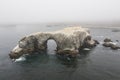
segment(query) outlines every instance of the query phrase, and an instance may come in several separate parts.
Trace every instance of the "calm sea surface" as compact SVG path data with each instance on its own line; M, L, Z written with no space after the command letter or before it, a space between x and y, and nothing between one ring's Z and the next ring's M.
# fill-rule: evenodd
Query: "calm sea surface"
M47 54L43 54L28 56L24 57L27 59L23 61L14 62L10 59L8 55L11 49L12 50L14 48L20 38L21 38L28 34L36 32L45 31L52 31L61 29L65 27L66 25L20 25L1 25L0 28L0 80L120 80L120 50L112 50L109 48L104 48L101 44L99 45L95 48L89 51L83 52L81 52L80 56L79 56L73 61L65 61L58 59L59 58L55 55L54 50L56 48L56 44L54 41L50 40L48 42L48 50ZM112 39L114 41L118 40L120 41L120 29L108 28L90 28L92 36L99 41L102 42L104 38L108 37ZM120 42L118 42L119 46L120 44Z

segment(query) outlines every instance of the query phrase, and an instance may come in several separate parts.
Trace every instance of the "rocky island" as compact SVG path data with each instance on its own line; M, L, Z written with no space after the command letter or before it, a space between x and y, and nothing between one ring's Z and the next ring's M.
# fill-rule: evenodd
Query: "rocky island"
M50 39L56 40L55 41L57 45L57 47L56 54L61 55L66 55L70 57L76 57L76 56L80 51L80 49L87 48L91 48L95 46L100 43L96 40L92 39L92 37L91 37L89 29L80 27L80 26L76 27L69 27L65 28L62 30L51 32L39 32L28 35L24 37L18 42L17 46L13 49L9 55L11 59L16 59L25 54L34 54L34 52L38 52L40 53L42 51L46 51L47 47L47 41Z

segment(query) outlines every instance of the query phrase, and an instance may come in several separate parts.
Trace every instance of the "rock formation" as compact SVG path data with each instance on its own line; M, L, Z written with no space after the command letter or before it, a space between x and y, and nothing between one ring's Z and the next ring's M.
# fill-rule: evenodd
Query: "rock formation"
M40 32L31 34L27 36L26 36L19 41L17 45L11 52L9 55L11 59L16 59L23 55L24 54L32 54L37 51L37 52L46 51L47 47L47 41L50 39L52 39L56 41L57 47L56 53L60 55L68 55L72 57L75 57L76 55L79 51L79 49L86 47L93 47L97 44L99 43L97 41L92 39L90 35L90 31L86 28L76 27L69 27L67 28L66 28L62 30L51 32Z
M120 48L117 44L113 44L115 43L111 40L112 39L106 38L104 40L103 46L105 47L109 47L114 50L120 49ZM118 40L117 41L118 43Z

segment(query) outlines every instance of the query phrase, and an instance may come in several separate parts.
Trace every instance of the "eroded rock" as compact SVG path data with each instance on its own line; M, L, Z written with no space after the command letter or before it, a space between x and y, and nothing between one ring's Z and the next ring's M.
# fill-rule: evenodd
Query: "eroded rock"
M79 27L70 27L66 28L62 30L51 32L42 32L34 33L30 35L26 36L19 41L17 45L11 52L9 55L11 59L15 59L18 58L24 54L33 54L33 52L35 52L46 51L47 47L47 40L52 39L56 41L57 47L56 53L60 55L65 55L73 57L75 57L76 54L78 54L78 50L82 48L83 47L92 47L97 46L95 45L99 43L98 42L97 40L93 40L90 35L90 31L88 29Z
M108 47L110 47L114 44L111 42L105 42L104 41L103 46Z
M106 38L105 37L104 42L112 42L112 40L108 38Z
M115 50L120 49L120 47L116 44L110 39L109 38L105 38L104 41L103 46L105 47L109 47L113 50Z
M115 50L120 49L120 47L116 45L113 44L109 47L111 47L111 49Z

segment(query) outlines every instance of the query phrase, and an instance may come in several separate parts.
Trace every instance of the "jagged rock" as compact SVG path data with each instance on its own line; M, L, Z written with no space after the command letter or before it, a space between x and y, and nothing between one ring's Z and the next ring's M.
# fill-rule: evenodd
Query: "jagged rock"
M17 45L11 52L9 55L11 59L14 59L18 58L24 54L33 54L33 52L44 51L46 51L47 47L47 42L50 38L51 39L55 40L57 45L57 49L56 53L61 55L62 54L68 55L73 57L78 53L78 49L82 48L81 47L81 46L86 47L91 47L95 46L98 42L92 39L90 35L90 31L88 29L79 27L70 27L66 28L62 30L51 32L42 32L34 33L30 35L26 36L19 41Z
M111 49L115 50L120 49L120 47L116 45L113 44L109 47L111 47Z
M84 40L83 45L82 44L81 49L86 48L92 48L96 46L96 45L100 43L96 40L93 40L91 36L87 36Z
M104 41L103 46L108 47L110 47L114 44L111 42L105 42Z
M114 50L120 49L120 48L119 45L118 47L116 43L115 45L113 41L112 43L112 40L107 38L105 39L104 40L103 46L108 47L109 47Z
M106 38L105 37L104 42L112 42L112 40L108 38Z

